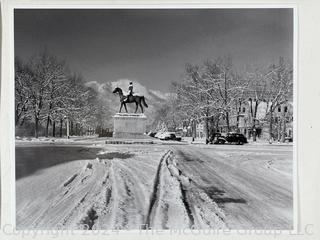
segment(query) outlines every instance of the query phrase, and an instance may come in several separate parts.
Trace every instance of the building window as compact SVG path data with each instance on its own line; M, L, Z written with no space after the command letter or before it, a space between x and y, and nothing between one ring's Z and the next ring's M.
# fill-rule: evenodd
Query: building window
M284 107L284 112L287 112L288 110L287 106Z
M281 107L278 107L278 112L281 112Z
M244 112L245 114L245 110L246 110L244 106L242 109L243 114Z

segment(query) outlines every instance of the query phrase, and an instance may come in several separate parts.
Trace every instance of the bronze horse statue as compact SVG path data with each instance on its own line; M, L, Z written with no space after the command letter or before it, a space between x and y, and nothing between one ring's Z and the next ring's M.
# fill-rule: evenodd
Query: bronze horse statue
M118 87L116 87L113 92L118 94L120 98L120 104L121 102L119 113L121 113L121 112L123 105L125 109L128 114L126 103L135 103L136 105L135 113L137 112L138 108L139 105L141 109L142 114L143 112L143 108L142 103L147 109L148 107L148 106L145 100L145 97L143 96L131 95L125 96L123 93L122 89Z

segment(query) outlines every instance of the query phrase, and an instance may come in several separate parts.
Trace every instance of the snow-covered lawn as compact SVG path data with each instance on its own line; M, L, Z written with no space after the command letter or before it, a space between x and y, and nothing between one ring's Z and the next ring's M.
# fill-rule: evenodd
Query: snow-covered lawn
M48 229L56 228L60 229L67 228L76 229L91 228L88 223L91 214L100 216L94 222L96 228L104 229L123 228L138 229L143 222L148 210L148 204L153 187L153 183L161 156L165 155L165 150L159 148L147 149L142 146L138 148L125 146L108 146L101 150L93 148L70 146L36 146L32 147L17 147L17 171L16 194L17 202L17 228Z

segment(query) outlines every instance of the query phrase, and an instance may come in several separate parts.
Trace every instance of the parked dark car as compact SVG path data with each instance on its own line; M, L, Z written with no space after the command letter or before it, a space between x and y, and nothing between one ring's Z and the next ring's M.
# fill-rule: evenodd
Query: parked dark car
M226 137L224 136L220 133L216 133L210 140L211 145L212 143L215 144L224 144L226 141Z
M154 136L158 133L156 132L150 132L147 134L151 137L156 137Z
M248 142L246 138L243 134L237 133L229 133L225 136L223 136L220 134L216 135L216 136L213 142L214 144L218 144L233 143L241 145Z
M182 138L179 136L178 137L175 133L169 132L165 132L167 133L163 133L159 138L161 140L170 140L181 141Z
M248 142L246 138L243 134L237 133L228 133L226 137L226 141L229 143L234 143L241 144L241 145L245 143L249 143Z
M226 141L225 137L221 135L223 134L220 133L216 133L210 137L209 142L211 144L224 144Z
M285 142L293 142L293 138L291 137L285 137Z

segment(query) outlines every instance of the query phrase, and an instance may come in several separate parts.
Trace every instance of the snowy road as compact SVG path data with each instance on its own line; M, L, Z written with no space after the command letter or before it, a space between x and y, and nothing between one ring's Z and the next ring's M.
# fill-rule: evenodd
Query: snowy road
M224 221L229 229L292 229L293 209L292 180L292 148L279 146L273 147L262 147L224 146L215 146L213 147L175 147L174 153L176 157L179 169L191 179L197 189L201 189L221 208L225 215Z
M292 227L292 147L268 146L211 146L201 145L197 146L185 145L101 145L102 149L80 146L16 146L16 187L17 229L137 229L147 227L166 229L171 228L210 228L219 229L223 228L236 229L288 229Z

